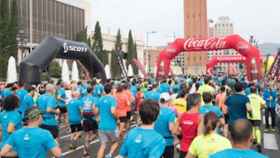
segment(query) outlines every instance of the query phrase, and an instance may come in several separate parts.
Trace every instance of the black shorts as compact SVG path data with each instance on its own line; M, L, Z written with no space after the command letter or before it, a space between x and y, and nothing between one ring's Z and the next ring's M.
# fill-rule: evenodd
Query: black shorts
M96 120L94 119L85 119L83 122L83 129L85 132L94 131L92 132L97 132L98 128L98 124Z
M127 118L130 120L132 116L132 111L128 111L130 112L127 112Z
M67 113L67 109L64 105L63 107L59 107L59 109L61 113L62 114L63 114Z
M228 114L224 114L225 122L227 125L229 121L229 115Z
M257 127L261 127L261 120L248 120L251 122L252 126Z
M59 133L59 129L58 126L45 125L43 124L39 126L41 127L40 128L44 129L49 131L55 139L58 138Z
M122 123L127 123L129 120L128 116L122 116L124 117L119 117L119 121Z
M73 133L77 132L82 131L82 125L80 124L72 124L70 125L71 133Z

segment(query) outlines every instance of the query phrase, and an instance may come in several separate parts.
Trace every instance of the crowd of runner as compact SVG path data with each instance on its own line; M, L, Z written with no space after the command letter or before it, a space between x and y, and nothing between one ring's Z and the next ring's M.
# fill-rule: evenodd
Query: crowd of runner
M78 146L78 139L84 139L83 157L91 157L90 142L99 138L100 144L97 154L97 158L110 158L116 155L120 158L174 158L176 153L182 158L266 158L262 153L262 134L261 130L262 122L262 111L265 111L265 131L270 132L276 132L276 116L279 109L279 88L276 82L271 81L265 82L246 82L245 79L221 76L217 77L201 76L186 76L182 77L172 77L160 80L131 78L123 81L110 80L106 81L95 79L88 81L65 83L59 81L55 83L51 81L34 86L14 83L0 85L1 109L0 117L1 131L1 157L43 158L48 156L49 151L56 157L62 157L62 152L59 145L61 128L69 129L71 136L71 143L68 150L75 150ZM132 124L136 127L131 128Z

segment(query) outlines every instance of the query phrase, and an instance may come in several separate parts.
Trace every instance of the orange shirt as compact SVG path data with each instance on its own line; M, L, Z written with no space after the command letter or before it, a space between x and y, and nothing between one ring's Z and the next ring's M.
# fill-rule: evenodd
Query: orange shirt
M127 98L129 102L129 107L128 111L131 111L131 103L133 102L133 98L134 99L132 94L130 90L124 90L123 92L124 94Z
M226 99L226 93L220 93L218 94L217 94L216 98L216 102L220 108L221 108L224 113L226 113L225 101Z
M117 101L116 112L117 117L123 117L127 116L127 112L129 111L129 100L127 98L126 94L122 92L119 93L118 91L115 95Z

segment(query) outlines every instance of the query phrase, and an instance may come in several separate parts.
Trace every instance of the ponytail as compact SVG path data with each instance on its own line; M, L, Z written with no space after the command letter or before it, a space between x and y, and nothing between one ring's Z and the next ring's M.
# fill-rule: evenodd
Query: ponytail
M215 130L216 127L218 122L218 119L215 113L211 112L207 113L204 117L204 133L202 134L206 135L210 134L213 130Z

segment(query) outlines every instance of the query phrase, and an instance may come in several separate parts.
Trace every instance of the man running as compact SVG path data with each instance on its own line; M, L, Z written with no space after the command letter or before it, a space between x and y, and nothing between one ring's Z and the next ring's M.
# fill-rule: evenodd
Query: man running
M111 94L112 89L112 85L108 84L106 84L104 89L105 91L105 95L101 97L96 105L97 109L97 111L99 114L99 137L101 144L98 151L97 156L97 158L104 158L104 153L108 142L112 142L111 148L110 149L109 154L106 155L105 158L111 158L113 154L116 150L119 144L118 142L117 121L115 117L116 104L116 99Z
M141 106L139 111L141 120L143 124L139 127L134 128L128 132L121 147L118 158L132 157L133 158L160 158L162 155L164 151L165 147L165 142L163 137L158 133L154 130L154 123L156 120L159 113L159 107L158 103L150 100L146 101L144 101Z
M253 126L253 135L254 141L257 145L257 148L260 153L261 151L261 128L260 130L261 124L261 111L264 107L265 109L265 102L263 98L259 95L257 93L257 88L254 86L250 88L251 93L252 94L248 95L248 99L249 98L252 111L250 115L249 112L247 116Z
M210 155L210 158L269 158L251 149L251 141L253 130L253 128L251 124L248 120L242 119L238 119L240 120L237 120L232 124L229 125L229 129L232 143L233 148L231 149L227 149L216 153L212 155Z
M35 108L30 108L32 109L27 110L25 114L25 121L27 122L27 126L13 133L8 140L6 145L2 148L1 153L1 157L7 156L8 153L13 150L17 153L17 156L23 158L23 157L30 158L46 158L49 150L56 157L60 157L61 155L61 150L55 140L49 132L45 130L38 127L41 123L42 119L39 109Z

